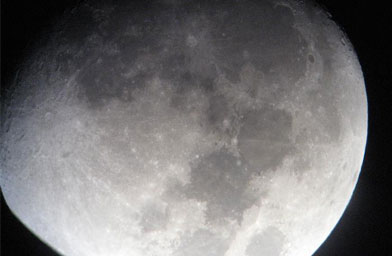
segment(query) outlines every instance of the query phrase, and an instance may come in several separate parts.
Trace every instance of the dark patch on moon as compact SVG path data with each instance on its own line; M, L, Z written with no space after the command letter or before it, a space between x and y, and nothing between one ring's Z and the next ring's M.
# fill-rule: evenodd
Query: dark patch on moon
M246 256L258 256L262 255L275 256L279 256L283 250L283 246L285 242L285 237L282 232L278 229L274 227L268 227L261 233L254 235L251 239L246 249Z
M89 107L96 108L101 107L106 104L112 99L127 100L132 96L127 94L125 91L133 89L138 85L140 86L144 86L144 80L150 75L146 72L141 72L132 79L137 83L132 83L132 81L125 78L122 74L122 70L118 67L118 62L115 57L107 56L103 56L94 63L84 69L82 73L79 75L77 80L81 86L79 97L85 98L83 100L87 102Z
M240 4L234 8L223 9L216 24L215 32L212 36L216 46L216 55L217 63L224 72L228 79L234 82L240 82L240 71L244 64L248 62L255 66L257 70L263 72L266 76L267 81L271 83L278 83L284 86L290 86L302 76L303 76L306 70L306 55L298 50L307 48L307 43L298 31L293 27L294 23L294 17L290 8L278 5L274 6L271 2L264 1L260 1L256 3L251 1L245 1L244 4ZM244 50L248 53L244 55Z
M209 106L207 112L207 120L208 126L210 126L215 133L215 131L224 132L229 132L225 129L234 128L230 124L229 127L224 128L224 122L225 120L230 122L233 116L232 117L232 112L229 106L229 102L228 101L224 96L220 95L215 95L209 98Z
M316 62L315 61L315 59L313 55L311 54L308 55L308 60L312 63Z
M161 70L159 74L162 79L169 81L175 88L177 93L186 92L191 87L199 88L207 92L213 91L214 87L214 81L217 77L217 72L215 66L211 63L205 63L206 72L201 71L194 68L195 64L201 57L192 56L185 51L181 52L181 48L179 48L177 53L162 57L162 61Z
M295 150L295 146L291 141L290 136L292 132L292 116L287 111L276 109L266 106L265 108L258 110L251 111L244 116L242 126L238 138L238 145L241 154L251 167L259 171L265 171L270 169L274 170L279 167L285 157Z
M191 166L191 174L190 183L179 189L189 198L198 199L196 200L207 202L207 209L206 214L207 220L213 222L228 218L234 219L241 223L244 210L254 205L257 199L256 196L247 192L248 185L253 173L245 166L238 164L241 159L236 157L226 150L222 150L213 153L202 158Z
M66 158L70 156L71 154L72 153L68 151L61 154L63 155L60 155L64 158Z
M131 101L134 89L144 88L148 79L157 76L179 90L187 90L187 87L198 87L209 93L215 89L218 76L221 72L232 82L236 83L241 81L240 73L244 65L251 64L256 71L263 74L263 84L277 84L281 91L291 90L294 83L305 74L308 57L305 53L307 42L294 27L294 17L290 8L273 4L267 1L255 3L251 1L240 2L235 9L223 1L218 1L213 3L181 4L172 7L164 5L149 11L144 9L141 11L149 13L144 17L128 7L129 14L125 18L125 12L121 11L118 18L123 23L104 17L97 17L95 12L86 7L84 15L87 27L91 26L97 33L86 33L90 36L78 36L75 26L69 26L65 31L71 30L70 35L77 44L72 49L79 52L62 52L63 60L59 57L56 61L62 70L72 70L67 63L75 63L74 71L79 69L80 73L77 78L80 99L92 108L102 107L111 100ZM65 32L61 39L65 46L68 39ZM73 18L71 23L76 24L78 18ZM211 6L217 7L214 12ZM188 14L185 18L184 13Z

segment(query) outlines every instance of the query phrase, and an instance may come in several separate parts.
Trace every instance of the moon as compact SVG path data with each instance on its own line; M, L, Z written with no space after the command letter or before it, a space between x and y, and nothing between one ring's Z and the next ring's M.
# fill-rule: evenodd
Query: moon
M7 203L15 215L37 236L61 254L83 256L115 255L152 256L261 256L311 255L326 239L344 212L357 182L363 159L367 134L367 101L362 71L353 47L345 34L333 21L328 13L310 1L272 0L189 1L164 0L156 1L83 1L64 16L42 42L38 44L16 74L7 99L3 102L0 185Z

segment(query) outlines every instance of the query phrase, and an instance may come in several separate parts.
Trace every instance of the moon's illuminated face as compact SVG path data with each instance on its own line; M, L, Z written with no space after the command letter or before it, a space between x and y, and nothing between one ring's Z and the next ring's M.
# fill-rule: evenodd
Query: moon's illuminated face
M83 2L60 24L47 45L37 50L21 71L8 105L3 104L6 112L2 135L1 188L11 209L32 231L62 254L81 256L93 255L172 256L261 256L310 255L318 248L334 227L347 205L357 180L363 157L367 131L367 104L363 78L358 61L346 37L322 10L310 3L291 1L145 1L141 3L102 4Z

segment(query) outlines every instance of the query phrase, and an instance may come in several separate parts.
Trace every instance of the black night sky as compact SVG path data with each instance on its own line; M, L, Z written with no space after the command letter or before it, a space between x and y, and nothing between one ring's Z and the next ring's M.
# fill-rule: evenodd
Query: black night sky
M392 255L392 175L390 171L392 164L392 157L388 156L391 151L392 143L391 130L389 126L392 116L392 78L392 8L384 1L344 0L318 0L321 4L327 8L335 21L343 27L355 48L361 64L365 78L369 108L369 133L365 157L361 175L352 199L345 213L333 232L327 240L316 253L317 256L338 255ZM64 11L81 1L69 0L61 0L57 1L49 0L34 1L2 0L1 5L1 101L7 88L6 84L13 78L16 68L35 41ZM12 214L1 196L1 250L0 254L5 256L12 255L58 255L28 231Z

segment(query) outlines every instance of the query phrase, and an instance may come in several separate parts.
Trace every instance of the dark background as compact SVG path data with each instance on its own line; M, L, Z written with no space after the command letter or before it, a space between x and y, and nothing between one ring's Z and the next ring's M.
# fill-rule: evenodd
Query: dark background
M369 133L364 163L358 184L348 208L333 232L327 240L319 249L315 255L321 256L328 255L392 255L392 176L390 172L391 162L390 149L392 145L392 132L389 128L390 118L392 118L392 91L391 86L392 78L392 32L392 9L386 2L374 1L342 0L321 0L317 1L327 8L336 22L342 26L353 44L360 60L365 78L367 92L369 104ZM14 77L17 64L23 61L23 57L40 36L41 32L50 29L50 24L56 21L65 10L69 10L72 6L81 1L73 0L48 0L32 1L2 0L1 5L1 76L2 94L6 89L6 84ZM58 255L34 236L13 216L1 196L1 255L41 255Z

